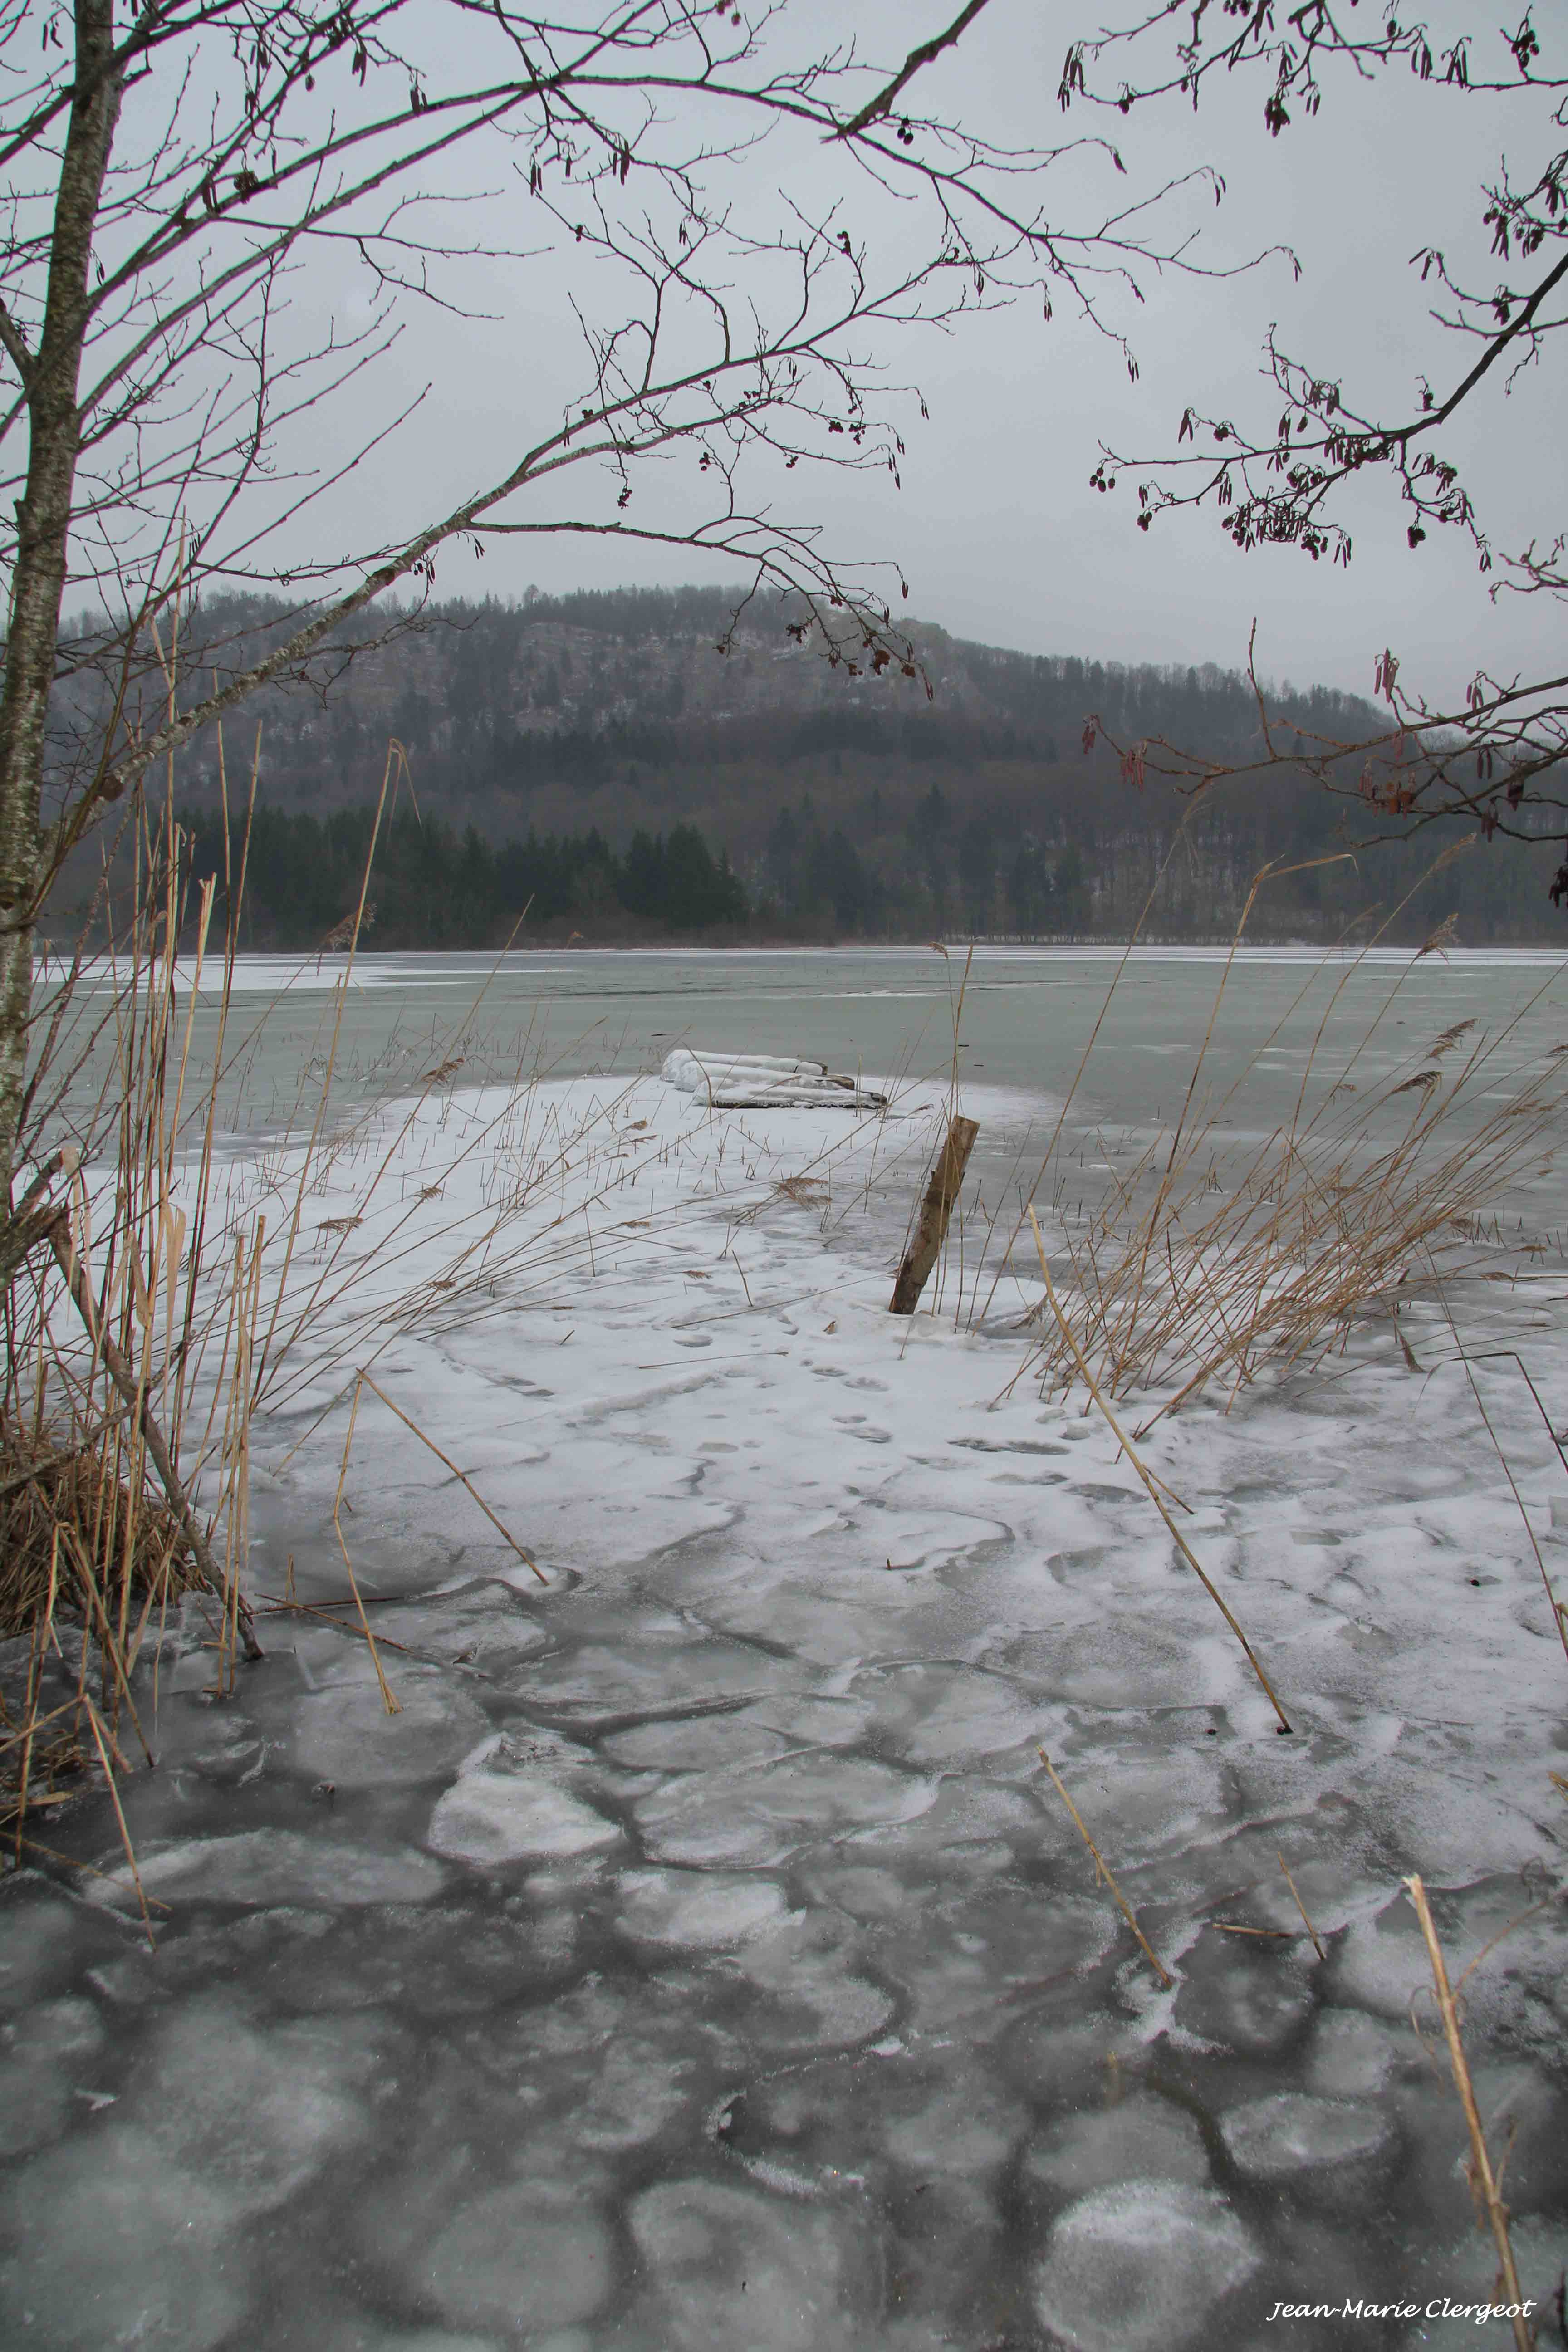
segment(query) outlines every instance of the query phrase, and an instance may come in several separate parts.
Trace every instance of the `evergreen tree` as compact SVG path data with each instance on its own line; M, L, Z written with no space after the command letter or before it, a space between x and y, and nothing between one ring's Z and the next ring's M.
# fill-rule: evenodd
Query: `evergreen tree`
M686 824L673 828L665 849L665 887L663 916L672 928L685 929L743 919L745 911L744 893L726 859L716 865L698 828Z
M1081 853L1076 841L1068 841L1057 861L1053 879L1054 893L1060 926L1067 930L1079 930L1088 919L1090 900Z
M983 929L989 920L995 883L995 848L992 825L986 818L977 815L968 819L958 839L957 864L970 925L974 929Z
M623 864L618 893L621 902L631 913L653 919L667 912L668 879L665 845L662 836L652 836L641 829L634 835Z
M1008 872L1008 895L1016 928L1028 934L1043 928L1051 895L1051 871L1034 836L1026 833L1018 844Z
M780 807L770 830L765 853L765 874L785 911L793 915L798 912L801 894L800 860L802 829L787 803Z
M816 835L810 860L811 894L816 902L830 904L839 929L864 930L875 912L876 887L863 863L841 828L836 828L830 835Z
M934 782L916 810L910 832L921 868L940 920L945 910L950 877L951 849L949 840L952 813L939 786Z

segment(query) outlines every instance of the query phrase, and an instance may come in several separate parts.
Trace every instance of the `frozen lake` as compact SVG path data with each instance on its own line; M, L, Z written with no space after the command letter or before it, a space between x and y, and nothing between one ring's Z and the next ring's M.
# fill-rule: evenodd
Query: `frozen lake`
M366 959L336 1047L352 1124L310 1193L300 1331L255 1427L252 1576L268 1656L216 1701L201 1611L167 1624L136 1694L159 1763L121 1784L158 1948L150 1954L107 1800L71 1806L0 1888L0 2331L8 2344L192 2352L1135 2352L1473 2342L1496 2266L1466 2188L1464 2122L1442 2056L1405 1874L1425 1875L1454 1976L1526 1913L1465 1984L1469 2050L1544 2343L1568 2243L1567 1666L1543 1579L1568 1589L1568 1478L1508 1354L1522 1357L1559 1428L1568 1417L1568 1306L1557 1176L1543 1153L1498 1202L1489 1256L1448 1288L1356 1315L1331 1368L1194 1398L1139 1447L1287 1705L1289 1738L1101 1418L1028 1377L1028 1265L1000 1251L1106 997L1113 957L1016 950L975 955L957 1051L961 1106L982 1123L956 1265L912 1322L886 1314L890 1275L947 1099L960 960L923 951L515 957L488 985L478 960ZM1457 1024L1500 1038L1498 1097L1568 1039L1568 993L1550 957L1370 958L1352 973L1286 951L1237 961L1201 1080L1217 1139L1266 1137L1352 1053L1372 1136L1411 1115L1394 1088ZM1066 1124L1058 1174L1096 1194L1184 1098L1224 958L1169 950L1129 966ZM298 1152L279 1136L300 1074L331 1051L329 974L257 963L229 1016L256 1031L230 1081L226 1180L247 1213L286 1199ZM812 1109L713 1111L654 1075L678 1042L824 1059L897 1084L887 1120ZM378 1646L353 1620L331 1513L362 1370L472 1482L467 1490L374 1392L361 1396L341 1520ZM1140 1952L1039 1759L1045 1748L1170 1979ZM365 1109L448 1062L416 1109ZM198 1066L216 1016L204 997L192 1024Z
M538 1069L558 1076L646 1071L683 1039L781 1055L815 1055L842 1067L928 1076L952 1060L952 1005L963 976L964 950L941 955L928 948L759 950L568 950L505 956L361 955L355 965L342 1017L336 1089L350 1101L417 1075L457 1037L466 1056L462 1084ZM1355 1035L1398 985L1376 1066L1389 1067L1396 1044L1470 1016L1498 1026L1530 1006L1525 1021L1568 1034L1568 988L1558 959L1542 950L1454 950L1413 963L1407 951L1373 950L1354 962L1304 949L1245 951L1237 958L1216 1036L1219 1066L1228 1080L1301 996L1304 1009L1330 1005L1334 1031ZM960 1051L966 1073L1036 1092L1062 1086L1097 1023L1121 955L1112 949L977 949L966 992ZM1146 1121L1173 1108L1206 1026L1227 958L1224 950L1177 947L1135 950L1097 1043L1089 1096L1096 1115L1111 1122ZM249 1126L287 1114L310 1066L330 1048L342 958L241 957L227 1050L237 1111ZM221 966L207 964L194 1029L195 1071L216 1029ZM1311 1025L1300 1016L1285 1050L1299 1050Z

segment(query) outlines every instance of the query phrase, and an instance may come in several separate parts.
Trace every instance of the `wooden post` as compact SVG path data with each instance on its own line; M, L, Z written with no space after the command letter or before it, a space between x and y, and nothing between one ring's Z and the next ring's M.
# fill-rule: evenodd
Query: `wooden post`
M957 1200L978 1129L978 1122L956 1115L951 1120L943 1144L931 1171L910 1244L900 1268L889 1310L895 1315L912 1315L943 1244L952 1208Z

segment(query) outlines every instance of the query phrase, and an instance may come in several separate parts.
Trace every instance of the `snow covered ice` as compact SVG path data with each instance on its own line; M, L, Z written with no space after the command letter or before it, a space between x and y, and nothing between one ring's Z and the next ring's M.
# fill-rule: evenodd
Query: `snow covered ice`
M1081 2352L1155 2352L1155 2347L1190 2339L1229 2293L1259 2267L1258 2251L1226 2200L1214 2192L1134 2178L1074 2202L1053 2227L1037 2280L1037 2308L1047 2331Z
M805 1105L846 1110L879 1109L886 1106L889 1095L848 1074L830 1073L825 1064L814 1061L682 1046L667 1055L660 1073L665 1082L696 1097L714 1108L767 1108Z
M212 1704L195 1606L161 1639L155 1771L121 1783L155 1954L110 1814L97 1800L66 1813L50 1840L91 1872L37 1857L0 1883L0 2339L22 2347L172 2352L1147 2352L1375 2340L1264 2323L1279 2300L1485 2294L1491 2255L1473 2230L1460 2109L1408 2025L1426 1961L1401 1876L1426 1875L1456 1973L1517 1914L1545 1904L1466 1986L1477 2082L1516 2140L1506 2180L1529 2287L1550 2294L1568 2250L1568 1915L1558 1900L1567 1808L1552 1786L1568 1682L1527 1535L1460 1375L1412 1378L1383 1328L1353 1334L1331 1381L1295 1394L1265 1385L1162 1422L1144 1450L1290 1709L1289 1739L1103 1424L1016 1380L1023 1342L955 1325L952 1296L907 1323L886 1314L891 1268L942 1111L940 1088L893 1094L889 1115L801 1099L735 1108L651 1077L551 1081L518 1108L483 1091L444 1095L401 1129L362 1226L312 1242L310 1277L397 1233L397 1261L320 1311L256 1430L254 1584L334 1608L345 1591L331 1517L353 1366L363 1365L473 1483L510 1542L431 1453L367 1393L355 1427L343 1526L398 1713L390 1716L354 1613L262 1617L267 1659ZM1568 1326L1553 1282L1466 1297L1468 1343L1527 1348L1542 1394L1568 1395ZM1043 1745L1174 1982L1154 1980L1038 1760ZM1019 1092L967 1086L992 1183L1041 1107ZM1547 1452L1521 1447L1524 1507L1554 1576L1568 1577ZM383 1140L334 1161L310 1221L356 1214ZM259 1202L289 1169L236 1147L230 1181ZM1327 1954L1305 1937L1282 1854Z

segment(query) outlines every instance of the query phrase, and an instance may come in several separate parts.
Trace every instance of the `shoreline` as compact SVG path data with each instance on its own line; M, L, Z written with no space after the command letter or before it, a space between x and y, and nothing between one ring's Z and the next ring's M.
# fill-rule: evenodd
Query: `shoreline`
M836 959L850 961L905 961L941 954L950 961L973 955L974 961L1078 961L1107 966L1125 960L1133 966L1165 962L1248 965L1400 968L1412 962L1417 950L1383 944L1360 950L1322 948L1302 941L1237 945L1231 941L1147 940L1131 945L1109 941L982 941L951 938L941 942L803 944L626 943L543 945L503 950L363 949L355 955L264 949L238 950L235 958L236 973L288 972L284 986L329 986L342 979L380 974L430 977L447 968L461 974L535 966L542 961L650 961L668 962ZM1560 950L1528 944L1447 949L1442 962L1454 970L1548 970L1568 965L1567 940ZM70 958L41 946L36 976L44 984L70 970ZM80 977L96 985L114 968L104 954L82 958ZM222 958L209 954L201 975L203 991L222 983ZM179 958L175 969L194 971L194 958Z

